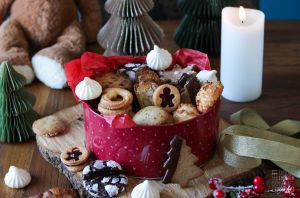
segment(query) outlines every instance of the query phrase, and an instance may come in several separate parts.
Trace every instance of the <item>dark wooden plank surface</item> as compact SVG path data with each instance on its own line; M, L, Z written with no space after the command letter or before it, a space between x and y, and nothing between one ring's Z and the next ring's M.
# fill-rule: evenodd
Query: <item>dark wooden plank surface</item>
M264 76L263 93L262 97L255 101L250 103L232 103L222 98L221 115L227 120L230 114L244 107L249 107L255 109L265 117L268 122L274 123L283 119L288 118L300 120L300 25L299 21L281 21L277 22L266 22L265 43L264 66ZM11 198L27 197L55 186L66 187L70 186L68 180L41 157L36 146L35 141L19 144L0 144L0 197ZM27 90L35 94L37 98L37 102L35 108L42 116L51 114L64 107L72 106L75 102L70 89L60 90L52 90L36 81L33 85L27 86ZM32 183L24 189L20 190L11 190L4 185L3 179L10 165L15 165L29 170L32 176ZM179 21L165 21L160 23L166 33L166 37L162 44L163 47L173 52L178 48L172 39L172 35ZM212 67L219 70L219 58L211 59ZM88 47L92 51L101 51L97 45Z

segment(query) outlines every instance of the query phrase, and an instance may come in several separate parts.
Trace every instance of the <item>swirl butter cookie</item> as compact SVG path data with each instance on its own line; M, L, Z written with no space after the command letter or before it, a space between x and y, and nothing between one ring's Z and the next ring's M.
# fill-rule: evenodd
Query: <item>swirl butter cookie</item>
M133 96L130 92L125 89L117 88L108 88L106 89L105 89L100 101L99 106L100 106L107 109L114 110L122 109L127 107L131 104L133 100Z
M155 106L157 106L161 107L168 112L171 112L177 109L178 105L180 104L181 98L179 90L174 86L169 84L165 84L160 86L155 90L155 91L153 95L153 101Z
M128 113L132 110L132 105L133 97L132 93L125 89L117 88L108 88L104 90L104 94L102 96L98 105L98 111L104 115L120 115Z

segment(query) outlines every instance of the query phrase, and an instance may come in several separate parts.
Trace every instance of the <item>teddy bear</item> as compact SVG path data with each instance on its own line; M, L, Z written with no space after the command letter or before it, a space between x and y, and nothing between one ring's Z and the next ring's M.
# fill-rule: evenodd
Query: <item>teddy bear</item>
M98 0L0 0L0 62L7 61L15 68L15 70L25 76L27 84L31 83L36 76L40 81L51 88L61 89L67 86L64 69L64 64L70 60L80 56L85 50L86 42L92 42L96 40L96 36L101 25L101 17L100 8ZM10 13L8 19L4 20L7 13Z

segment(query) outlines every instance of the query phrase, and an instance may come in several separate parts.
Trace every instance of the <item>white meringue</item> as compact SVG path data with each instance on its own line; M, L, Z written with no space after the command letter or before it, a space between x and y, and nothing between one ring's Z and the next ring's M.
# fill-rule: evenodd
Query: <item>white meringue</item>
M14 166L10 166L8 173L6 173L4 180L5 183L8 187L17 189L18 188L22 188L26 186L30 183L31 179L31 178L30 174L26 170L19 168L18 168Z
M160 194L161 188L159 184L157 182L153 181L146 180L142 183L141 183L134 187L133 191L132 189L131 197L134 198L160 198Z
M207 82L211 82L216 83L218 80L216 76L217 72L216 70L203 70L199 72L196 76L197 79L199 83L203 84L203 83Z
M147 55L146 60L147 64L151 69L159 71L167 69L172 63L172 56L167 50L160 48L156 45L155 45L153 50L150 51Z
M80 100L91 100L95 99L101 95L102 91L102 86L98 82L94 80L89 78L90 77L86 77L79 83L78 83L75 89L75 92L77 96Z

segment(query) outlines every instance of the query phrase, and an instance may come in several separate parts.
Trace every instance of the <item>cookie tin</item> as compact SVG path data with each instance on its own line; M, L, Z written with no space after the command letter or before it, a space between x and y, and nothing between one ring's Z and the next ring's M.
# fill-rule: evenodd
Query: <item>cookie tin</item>
M164 176L163 164L167 157L167 153L170 148L170 142L175 135L179 135L186 139L187 145L191 147L192 151L199 159L197 164L201 165L208 161L214 153L215 148L218 135L219 115L220 100L207 112L187 121L175 124L155 126L137 126L128 115L116 117L110 117L101 115L96 111L97 102L91 100L89 104L83 100L84 120L86 139L86 145L93 153L97 159L106 160L114 160L122 165L127 175L143 178L160 178ZM147 57L113 56L105 56L89 52L85 52L81 58L70 61L64 65L68 83L74 93L74 97L78 100L75 91L76 85L86 76L91 77L96 73L114 72L125 64L130 63L144 63ZM200 52L195 50L183 48L176 51L173 55L173 65L178 64L182 66L193 65L198 70L210 70L209 60L206 54Z
M93 152L97 159L114 160L121 164L127 175L144 178L160 178L164 176L163 164L167 157L167 153L170 148L169 143L175 135L179 135L186 139L187 144L192 148L192 153L199 157L198 165L202 165L210 159L214 153L215 148L218 135L219 115L218 115L220 103L219 101L207 112L200 115L195 118L181 123L156 126L137 126L126 128L120 128L112 127L103 116L94 111L88 104L84 103L84 111L86 142L89 149Z

